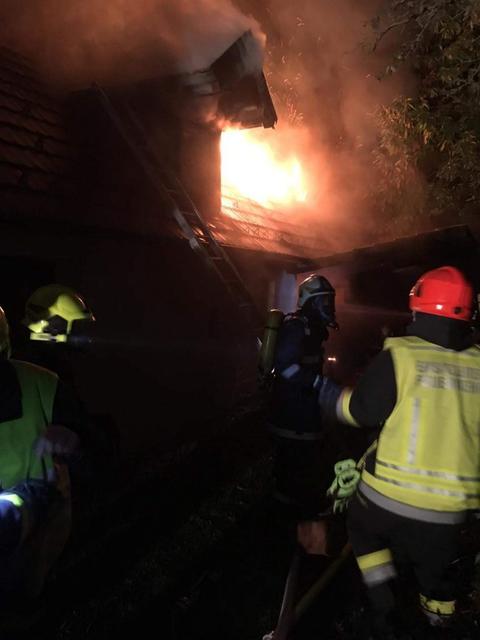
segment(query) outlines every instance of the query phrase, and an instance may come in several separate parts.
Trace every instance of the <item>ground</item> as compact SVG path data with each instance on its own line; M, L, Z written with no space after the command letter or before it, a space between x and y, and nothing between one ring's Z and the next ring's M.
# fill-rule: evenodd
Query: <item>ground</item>
M23 611L4 612L1 638L5 640L20 636L36 639L104 639L121 636L148 637L152 628L164 640L259 640L276 626L294 543L283 514L271 497L272 452L265 432L263 409L251 403L221 421L208 440L187 446L165 459L133 464L129 481L118 484L125 466L113 473L113 465L100 483L99 477L82 488L76 504L77 517L71 541L39 602L23 606ZM328 585L288 636L292 640L351 640L368 638L364 590L351 553ZM466 630L462 638L480 637L472 591L472 560L479 549L479 525L471 525L464 536L464 555L457 565L462 584L462 605ZM336 559L317 557L304 561L299 589L305 591ZM408 575L405 579L405 609L413 613L416 607L414 584ZM341 521L336 523L337 551L345 541Z

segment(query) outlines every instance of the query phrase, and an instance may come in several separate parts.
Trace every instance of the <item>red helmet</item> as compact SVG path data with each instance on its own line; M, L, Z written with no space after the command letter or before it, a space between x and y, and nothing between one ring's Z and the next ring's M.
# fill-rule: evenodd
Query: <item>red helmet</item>
M465 321L471 320L473 316L474 293L472 285L468 282L462 272L452 266L445 266L428 272L421 276L410 292L410 310Z

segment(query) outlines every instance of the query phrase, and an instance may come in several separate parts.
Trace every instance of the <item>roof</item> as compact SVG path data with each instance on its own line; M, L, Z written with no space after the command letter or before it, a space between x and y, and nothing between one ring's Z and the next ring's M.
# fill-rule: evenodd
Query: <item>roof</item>
M111 165L94 175L79 175L80 145L69 134L64 109L65 97L52 95L24 57L0 46L0 221L48 222L107 229L112 229L148 235L180 235L154 190L146 182L133 157L127 157L130 186L136 185L136 191L125 197L125 185L115 176ZM400 264L424 252L435 253L442 242L450 247L455 246L456 256L468 242L474 242L471 232L462 227L429 233L334 254L325 228L323 236L312 232L312 226L294 224L279 213L244 199L224 197L222 212L209 217L210 226L218 242L225 246L297 258L312 259L318 267L352 263L377 263L382 260L395 261ZM104 128L90 125L84 136L96 141L99 135L104 135ZM110 140L104 139L103 148L111 155L115 155ZM271 119L275 117L267 101L263 115ZM88 124L90 115L86 112L85 119Z
M264 207L249 199L222 195L222 215L216 217L211 226L217 241L227 246L232 246L271 253L307 258L317 254L325 249L324 243L319 236L310 233L305 226L295 224L283 218L280 212Z
M89 189L85 189L85 176L81 175L79 159L81 149L69 132L65 104L65 96L52 95L38 77L26 59L4 47L0 48L0 220L7 222L19 222L38 223L44 225L57 224L60 219L63 227L80 226L133 232L136 225L139 231L148 234L159 230L157 209L150 217L156 219L150 224L143 219L149 217L142 207L141 215L136 209L136 202L121 192L123 188L112 189L107 179L97 184L89 183Z
M2 193L0 200L0 217L8 219L18 214L58 217L66 199L72 192L72 183L69 175L72 153L67 141L62 116L58 107L45 91L25 59L5 48L0 48L0 186Z
M399 268L422 262L426 256L436 256L439 261L452 260L456 261L463 256L476 252L479 246L477 239L469 226L465 225L455 225L448 227L442 228L396 239L391 241L376 244L355 249L347 252L329 255L312 260L313 265L318 268L349 264L355 264L356 268L387 264L392 267Z
M6 48L0 46L0 220L38 222L62 220L62 224L82 225L109 228L118 228L127 208L137 206L114 190L112 176L103 175L100 185L96 177L79 175L78 156L82 150L69 134L64 107L66 97L51 95L25 58ZM237 203L226 211L227 215L218 215L210 224L218 242L226 246L297 256L313 252L317 245L304 235L302 229L276 218L273 212L264 211L253 203L243 202L243 216ZM169 235L178 235L178 230L173 230L170 220L164 219L164 225L155 225L155 231ZM159 205L154 207L151 218L168 217ZM99 133L92 125L84 138L95 138ZM132 226L139 223L138 216L128 212ZM80 207L78 200L79 191L83 192L86 206ZM88 184L90 193L86 194L82 185ZM269 111L268 118L274 118L274 111ZM147 225L147 233L152 231L152 225ZM233 47L227 54L232 55ZM86 113L87 121L91 114Z

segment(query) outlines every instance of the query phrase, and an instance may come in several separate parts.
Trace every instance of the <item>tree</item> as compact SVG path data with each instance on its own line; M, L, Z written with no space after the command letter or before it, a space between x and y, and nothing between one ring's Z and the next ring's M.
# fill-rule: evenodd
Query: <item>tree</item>
M412 223L414 218L423 220L443 213L454 221L476 212L480 195L480 0L389 0L383 15L378 17L373 24L376 35L374 49L386 38L396 33L398 38L395 57L385 73L395 73L399 65L408 64L417 80L417 92L415 97L401 97L389 106L378 110L379 128L380 132L378 144L374 151L374 161L381 177L377 198L384 209L390 209L403 225Z

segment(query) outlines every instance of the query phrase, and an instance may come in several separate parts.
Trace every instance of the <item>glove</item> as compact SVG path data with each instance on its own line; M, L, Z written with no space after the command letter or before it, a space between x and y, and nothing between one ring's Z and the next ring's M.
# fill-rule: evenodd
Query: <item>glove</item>
M76 452L79 447L79 438L77 434L71 430L61 425L49 425L44 433L34 442L33 450L36 456L40 458L47 455L70 456Z
M302 521L297 524L297 542L302 546L306 553L313 555L327 555L327 526L325 520L318 521Z
M360 473L354 460L352 459L347 459L337 462L334 467L335 478L331 486L327 491L327 495L334 499L333 513L340 513L345 511L349 501L355 491L360 479Z
M342 393L342 388L329 378L324 376L321 380L318 390L318 402L325 414L332 417L336 415L336 408L338 399Z

